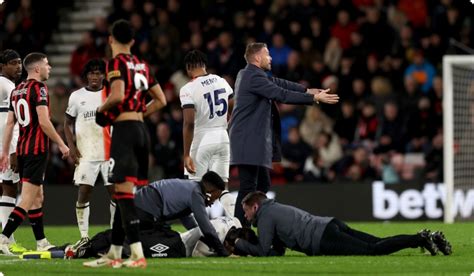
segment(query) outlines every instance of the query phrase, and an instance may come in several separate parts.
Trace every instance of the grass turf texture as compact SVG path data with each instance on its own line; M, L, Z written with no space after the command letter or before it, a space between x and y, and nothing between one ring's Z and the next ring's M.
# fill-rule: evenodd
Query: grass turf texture
M308 257L298 252L288 251L285 257L277 257L257 258L251 257L229 258L193 258L171 259L148 259L148 268L144 270L123 268L119 269L105 268L94 269L82 267L83 260L64 260L60 259L40 260L21 260L17 257L0 256L0 270L5 276L16 275L160 275L179 275L183 276L194 275L317 275L327 274L338 275L344 274L375 275L470 275L474 270L474 223L459 223L451 225L431 223L349 223L351 227L380 236L415 233L422 228L428 228L432 230L443 230L453 246L453 256L445 256L439 255L434 257L420 253L420 249L407 249L388 256L380 256L334 257L330 256ZM62 227L46 227L46 235L51 242L58 245L68 242L73 243L80 237L76 226L64 226ZM34 249L35 244L31 229L24 224L15 234L16 239L28 248ZM92 226L90 233L93 234L105 228Z

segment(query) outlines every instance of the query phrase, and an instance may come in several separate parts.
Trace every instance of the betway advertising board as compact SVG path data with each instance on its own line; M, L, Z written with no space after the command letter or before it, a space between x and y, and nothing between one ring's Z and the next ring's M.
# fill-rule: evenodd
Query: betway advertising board
M445 186L441 183L409 183L386 185L382 182L376 181L371 183L361 183L351 182L326 184L312 183L289 183L285 185L271 187L271 196L279 202L292 205L317 215L324 216L333 216L346 221L431 220L442 220L445 202ZM45 185L45 199L44 214L45 224L76 224L75 213L75 204L77 193L77 188L67 185ZM466 190L455 190L454 194L453 209L457 220L474 220L474 188ZM103 187L97 187L92 196L90 221L91 225L109 223L109 199ZM218 208L214 208L210 215L215 216L221 213ZM234 186L233 190L239 188Z

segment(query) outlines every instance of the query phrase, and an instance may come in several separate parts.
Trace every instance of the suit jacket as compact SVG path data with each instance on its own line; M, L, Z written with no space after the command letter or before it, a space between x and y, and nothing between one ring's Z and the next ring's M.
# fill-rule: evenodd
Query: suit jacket
M250 165L263 166L268 168L272 168L272 161L281 161L281 129L279 113L274 102L279 102L289 104L304 104L309 105L313 104L313 95L306 93L306 88L300 84L273 77L269 77L263 69L251 64L247 64L247 66L238 73L235 86L235 101L230 123L229 131L231 154L230 165Z

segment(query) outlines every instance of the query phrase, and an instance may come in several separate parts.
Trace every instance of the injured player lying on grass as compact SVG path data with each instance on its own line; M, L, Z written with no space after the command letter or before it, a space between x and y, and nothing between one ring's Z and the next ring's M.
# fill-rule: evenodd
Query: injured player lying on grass
M216 253L207 246L200 238L203 236L198 226L183 233L179 233L170 229L164 232L162 227L159 231L148 230L146 231L140 231L140 240L143 246L144 254L146 258L169 258L192 257L199 257L216 256ZM112 239L112 233L110 229L96 234L89 242L78 248L74 248L70 246L65 249L65 258L71 259L74 258L96 258L108 252ZM211 224L215 229L221 242L223 243L229 233L234 233L234 229L240 229L241 225L239 220L234 217L227 217L223 216L211 220ZM122 258L128 258L130 254L130 248L127 241L125 241L122 253Z

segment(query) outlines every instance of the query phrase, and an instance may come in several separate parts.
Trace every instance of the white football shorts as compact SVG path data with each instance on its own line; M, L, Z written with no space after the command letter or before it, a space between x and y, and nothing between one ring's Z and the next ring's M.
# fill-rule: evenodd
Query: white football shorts
M82 161L75 167L74 178L74 183L77 187L80 184L91 185L89 186L94 186L98 177L101 177L105 186L111 185L113 184L108 182L109 166L109 161Z
M185 170L185 174L192 180L201 180L202 176L208 171L214 171L227 183L229 176L230 152L230 143L221 143L219 144L212 144L201 146L196 149L192 149L190 152L190 155L193 160L195 166L196 172L195 174L191 174Z

